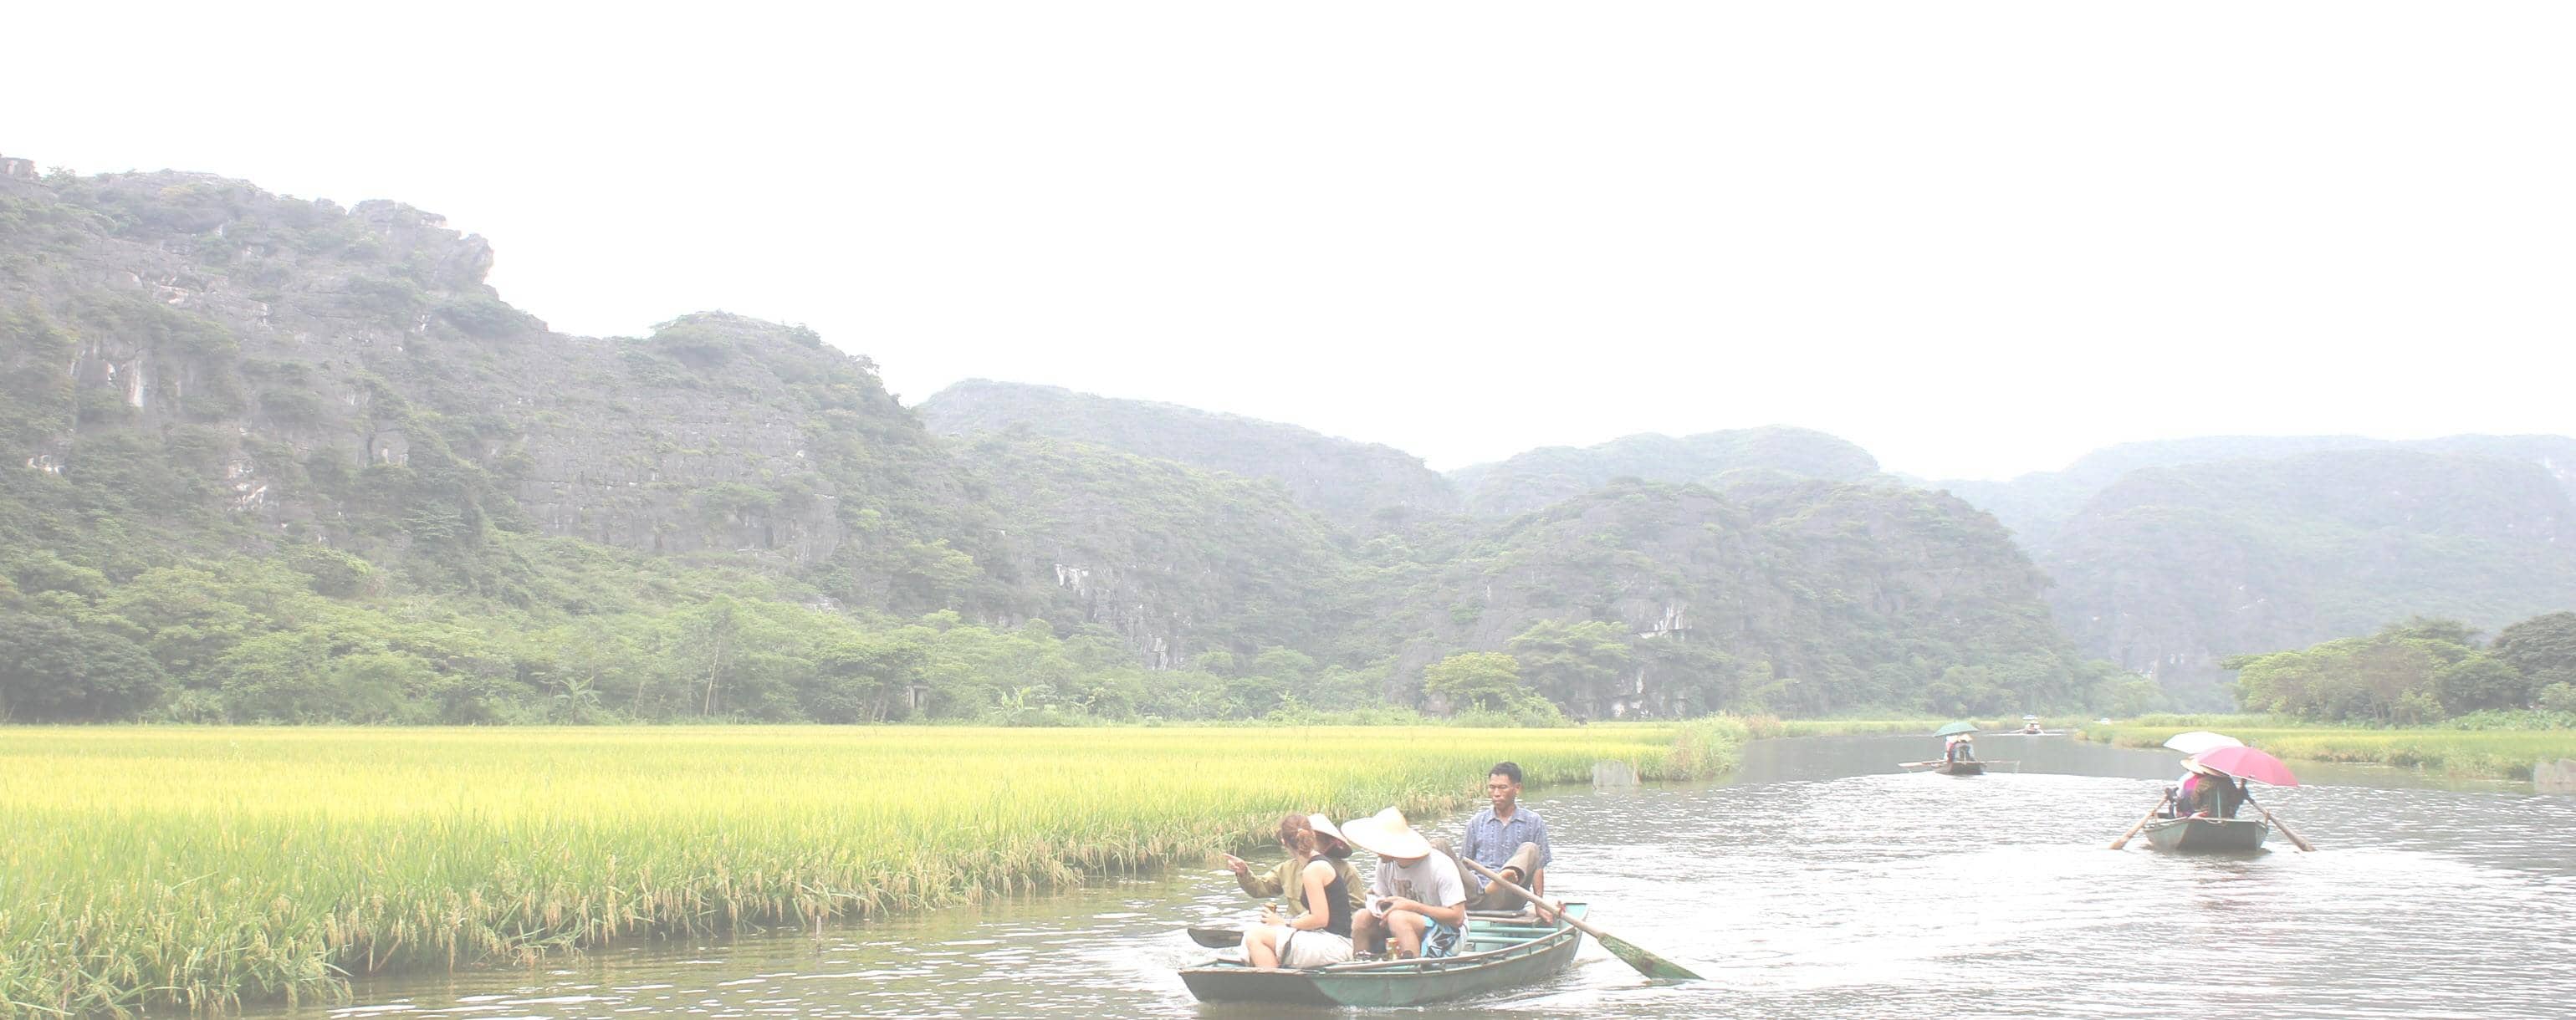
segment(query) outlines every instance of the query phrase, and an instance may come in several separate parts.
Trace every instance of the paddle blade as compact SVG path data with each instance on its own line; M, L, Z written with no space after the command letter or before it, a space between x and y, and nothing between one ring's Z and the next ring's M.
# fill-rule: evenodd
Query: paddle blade
M1206 926L1192 926L1187 929L1188 937L1198 945L1210 948L1227 948L1240 945L1243 935L1241 930L1233 928Z
M1615 937L1593 932L1594 938L1616 957L1649 978L1674 981L1691 981L1704 980L1701 976L1642 948Z

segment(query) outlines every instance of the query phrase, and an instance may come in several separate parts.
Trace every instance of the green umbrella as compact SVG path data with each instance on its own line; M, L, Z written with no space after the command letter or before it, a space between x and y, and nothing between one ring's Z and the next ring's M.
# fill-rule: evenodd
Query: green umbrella
M1979 729L1969 722L1951 722L1934 731L1933 736L1947 736L1955 734L1972 733Z

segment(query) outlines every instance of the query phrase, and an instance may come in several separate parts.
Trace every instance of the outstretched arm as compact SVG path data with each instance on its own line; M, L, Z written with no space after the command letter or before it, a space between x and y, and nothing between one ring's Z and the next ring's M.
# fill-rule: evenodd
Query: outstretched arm
M1278 868L1267 874L1256 875L1252 873L1248 863L1227 854L1227 859L1240 888L1249 895L1263 900L1280 896L1285 889L1281 879L1285 867Z

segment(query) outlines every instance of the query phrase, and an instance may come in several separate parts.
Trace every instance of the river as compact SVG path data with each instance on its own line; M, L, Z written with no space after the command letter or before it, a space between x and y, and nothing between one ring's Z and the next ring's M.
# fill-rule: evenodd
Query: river
M1897 773L1894 763L1935 753L1927 737L1818 738L1757 742L1724 783L1620 789L1548 788L1528 794L1555 834L1551 892L1593 902L1596 925L1699 971L1707 982L1653 986L1588 940L1573 970L1542 986L1406 1015L1555 1017L1856 1016L2542 1017L2576 1012L2576 797L2531 795L2528 784L2429 782L2406 770L2303 765L2303 788L2258 792L2258 798L2320 849L2298 853L2276 834L2273 851L2254 857L2194 858L2107 848L2177 775L2176 756L2044 737L1985 736L1980 753L2021 763L1975 779ZM1179 933L1187 923L1240 921L1252 906L1219 870L1196 868L968 909L804 932L608 948L540 969L364 980L348 1005L253 1011L250 1016L499 1020L686 1014L716 1017L1326 1016L1316 1008L1201 1006L1173 972L1208 955ZM1424 827L1455 833L1457 817Z

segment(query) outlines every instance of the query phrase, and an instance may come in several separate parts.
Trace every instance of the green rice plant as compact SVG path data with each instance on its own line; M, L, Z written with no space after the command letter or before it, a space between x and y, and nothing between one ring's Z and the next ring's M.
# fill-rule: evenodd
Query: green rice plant
M98 728L0 730L0 1016L127 1012L151 1006L222 1009L246 1002L340 996L346 974L520 963L613 940L860 917L1064 885L1089 873L1143 870L1255 844L1289 810L1353 817L1393 804L1421 814L1469 802L1492 761L1518 760L1533 785L1587 779L1596 760L1625 760L1649 778L1706 775L1730 767L1746 731L1740 721L1714 720L1689 725L1473 730L1439 727L996 729L910 727L466 729Z

